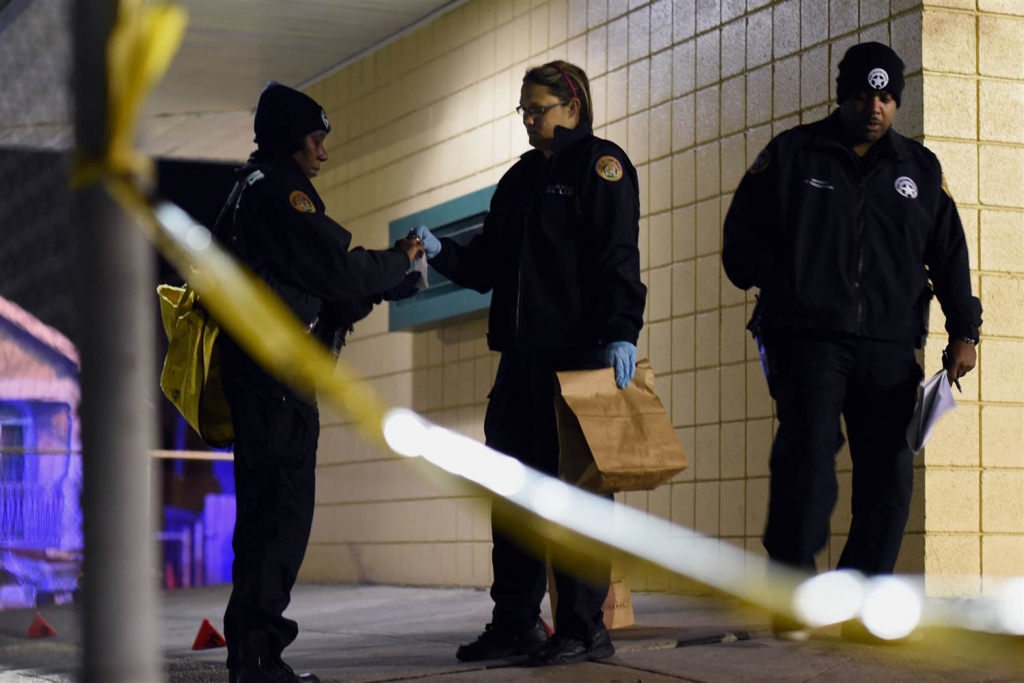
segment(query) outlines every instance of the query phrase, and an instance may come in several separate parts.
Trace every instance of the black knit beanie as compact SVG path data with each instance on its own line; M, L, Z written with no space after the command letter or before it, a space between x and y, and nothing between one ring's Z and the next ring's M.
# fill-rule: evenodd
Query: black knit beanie
M890 93L899 107L904 86L904 63L890 47L877 42L868 42L855 45L848 49L839 65L839 73L837 79L837 98L840 105L847 99L860 93L865 90L884 90Z
M301 92L283 85L275 81L270 81L261 93L256 109L254 123L255 143L262 148L291 154L301 149L304 136L317 131L331 132L331 126L324 110L314 99Z

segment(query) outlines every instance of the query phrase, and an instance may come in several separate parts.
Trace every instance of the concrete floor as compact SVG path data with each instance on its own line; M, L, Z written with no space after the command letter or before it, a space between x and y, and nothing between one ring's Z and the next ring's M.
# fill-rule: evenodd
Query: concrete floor
M995 682L1024 681L1024 639L1006 640L929 632L919 644L908 646L865 646L841 641L835 628L817 631L808 643L777 642L768 632L766 614L710 598L654 594L633 594L636 626L612 632L618 654L605 662L541 669L524 668L513 662L494 662L487 666L461 664L453 658L457 644L474 639L488 619L491 603L486 591L338 585L302 585L296 588L289 615L300 623L300 636L284 655L297 671L314 671L325 681L360 683L415 680L419 683L516 683L523 681L617 683L659 683L684 680L704 683L761 682ZM80 631L74 606L46 608L42 613L59 634L54 638L29 640L24 637L34 611L0 611L0 683L75 682L80 652ZM202 620L207 617L219 630L228 587L216 587L165 593L160 616L167 680L178 683L225 682L224 649L193 652L191 646Z

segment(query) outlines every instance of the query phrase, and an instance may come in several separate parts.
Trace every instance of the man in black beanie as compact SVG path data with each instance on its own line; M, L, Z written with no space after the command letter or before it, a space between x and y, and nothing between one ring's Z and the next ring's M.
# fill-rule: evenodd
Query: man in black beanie
M337 351L351 325L369 313L374 303L411 294L418 272L407 276L411 262L424 254L419 239L401 239L393 249L377 251L351 248L351 233L325 215L325 206L311 182L328 158L323 142L332 128L324 111L310 96L271 81L260 95L255 115L256 150L237 174L238 180L215 225L215 234L287 304L305 327ZM281 659L281 652L297 637L297 623L283 617L308 541L313 516L319 417L315 396L296 393L263 370L229 335L219 337L222 378L235 432L234 463L237 513L233 541L233 588L224 620L230 683L282 683L318 680L312 675L297 676Z
M773 560L814 573L816 555L830 539L829 521L837 496L835 457L844 442L839 417L845 418L853 465L852 524L838 567L872 575L893 573L899 552L913 489L913 454L905 438L923 373L915 358L927 332L929 299L939 296L949 340L943 360L951 384L975 367L982 306L972 294L965 234L935 154L891 128L904 89L903 62L890 47L872 42L852 46L839 64L837 87L839 108L826 119L782 132L758 156L739 185L725 220L723 263L728 278L740 289L761 289L749 327L760 349L770 392L776 403L779 427L771 453L770 502L763 544ZM780 617L774 623L776 634L794 639L807 637L800 624Z

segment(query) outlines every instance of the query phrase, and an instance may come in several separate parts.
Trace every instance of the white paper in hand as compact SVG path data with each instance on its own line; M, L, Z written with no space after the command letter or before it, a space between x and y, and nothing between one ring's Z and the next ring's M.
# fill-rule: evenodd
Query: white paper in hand
M919 391L918 403L906 433L907 443L915 453L921 450L930 438L939 419L946 413L955 409L957 405L947 378L945 370L941 370L929 379L922 381Z
M428 280L428 271L427 258L424 256L414 260L411 265L409 272L415 271L420 273L420 277L415 284L416 289L421 291L426 289L429 287Z

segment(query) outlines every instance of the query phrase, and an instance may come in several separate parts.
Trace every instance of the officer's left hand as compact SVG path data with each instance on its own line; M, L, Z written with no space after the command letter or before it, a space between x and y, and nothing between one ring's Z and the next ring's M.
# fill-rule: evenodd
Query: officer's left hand
M977 358L977 350L975 345L969 343L961 340L954 340L948 345L947 350L949 361L947 372L948 379L951 384L971 371L976 366Z
M607 345L604 350L604 361L607 367L614 367L616 383L619 389L625 389L630 383L635 373L637 349L634 344L624 341L616 341Z
M398 239L394 246L405 253L409 259L411 263L417 259L422 258L425 252L423 242L417 237L411 236Z

